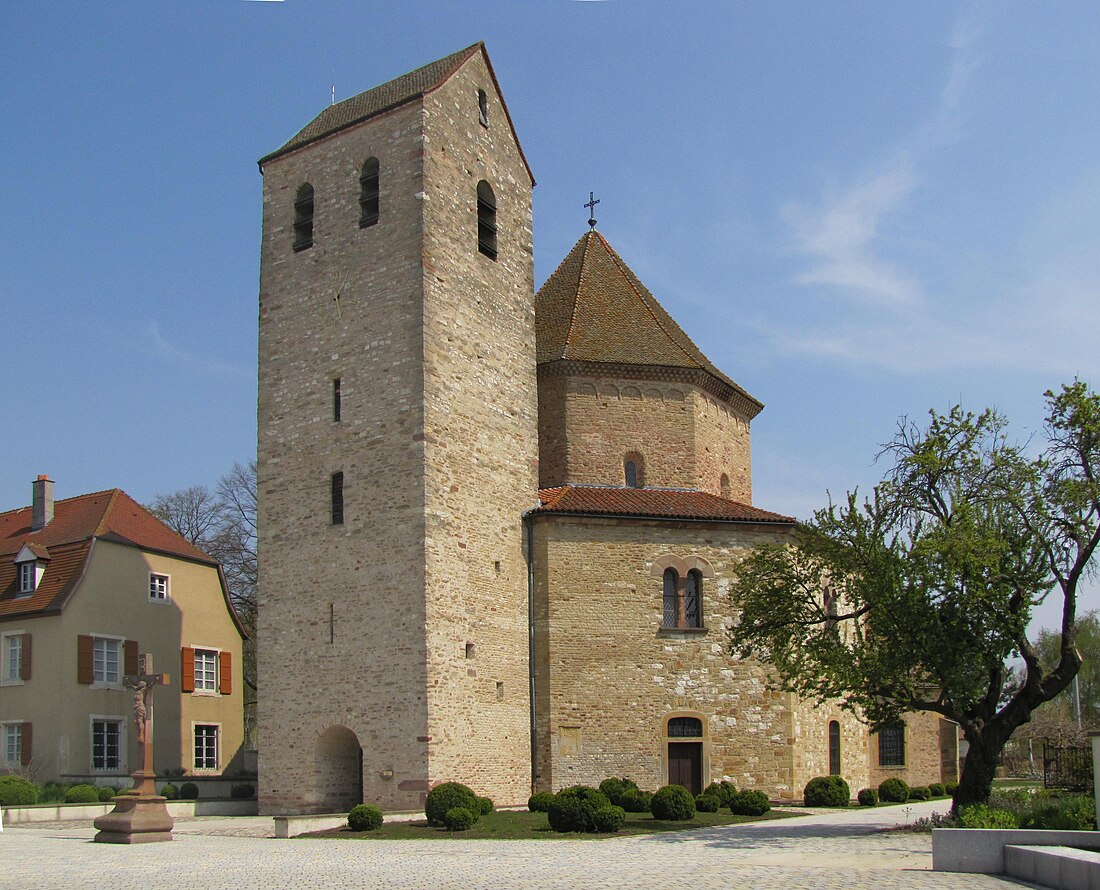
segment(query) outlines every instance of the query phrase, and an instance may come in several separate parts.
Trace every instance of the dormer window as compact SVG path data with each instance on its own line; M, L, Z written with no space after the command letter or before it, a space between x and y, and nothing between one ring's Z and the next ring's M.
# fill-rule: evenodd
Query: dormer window
M17 564L18 583L17 596L28 596L36 590L43 576L49 556L44 547L38 546L24 545L13 561Z
M24 562L19 565L19 590L20 594L27 594L31 593L36 589L37 581L36 562Z

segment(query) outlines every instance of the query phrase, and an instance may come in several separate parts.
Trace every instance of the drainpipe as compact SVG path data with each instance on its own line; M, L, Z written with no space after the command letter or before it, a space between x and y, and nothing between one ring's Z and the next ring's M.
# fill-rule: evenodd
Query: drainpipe
M535 652L534 589L535 573L534 575L533 518L531 512L525 512L522 517L526 535L527 579L528 595L528 636L530 719L531 794L535 794L536 788L537 739Z

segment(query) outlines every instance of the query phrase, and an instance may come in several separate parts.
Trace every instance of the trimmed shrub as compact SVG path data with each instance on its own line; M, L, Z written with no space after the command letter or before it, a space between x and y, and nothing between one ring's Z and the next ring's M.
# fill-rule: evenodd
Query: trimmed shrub
M872 788L866 788L858 791L858 801L861 806L873 807L877 805L879 801L879 796L877 790Z
M547 812L550 804L554 798L553 792L537 792L530 797L528 803L528 810L531 812Z
M230 796L234 799L250 799L254 798L256 793L255 788L251 783L237 783L231 786Z
M44 784L38 791L37 803L64 802L66 793L68 786L63 784L51 781ZM0 777L1 783L5 777ZM4 803L1 799L0 803Z
M33 804L37 802L39 790L36 784L20 776L11 775L0 776L0 805L9 806L16 806Z
M635 813L646 813L650 811L653 794L649 792L634 788L627 788L620 797L618 805L622 807L626 812Z
M717 794L705 792L695 797L695 807L697 812L702 812L713 813L717 812L721 805L721 801Z
M494 804L491 798L487 797L477 796L476 799L479 815L486 815L494 812Z
M449 810L456 808L466 809L475 815L475 821L481 815L476 796L472 790L464 784L453 782L440 784L428 792L425 802L425 813L429 827L441 827L445 826L444 817Z
M117 794L116 789L110 786L100 786L98 789L98 798L100 802L106 802L111 800Z
M377 830L383 823L383 813L379 807L369 804L360 804L353 807L348 815L348 826L350 830L360 832Z
M96 786L89 784L78 784L69 788L66 793L66 803L96 803L100 802L99 791Z
M813 777L804 788L804 802L807 807L848 807L850 802L851 792L848 783L839 775Z
M199 789L196 783L190 782L186 782L181 785L179 791L181 800L196 800L199 796Z
M879 785L878 790L879 797L881 801L886 802L905 803L909 798L909 786L905 781L899 778L891 778L884 781Z
M160 795L164 797L168 800L175 800L179 798L179 790L173 783L166 783L160 790Z
M479 819L479 814L472 811L464 807L454 807L446 811L443 817L443 824L450 831L464 831L469 829Z
M763 792L758 790L745 789L736 793L730 805L731 813L736 815L753 816L762 816L770 810L770 802L767 795Z
M595 815L598 810L612 806L606 795L597 789L586 786L574 786L562 790L555 796L548 809L547 814L551 829L557 832L594 832L598 830Z
M953 796L959 785L959 782L948 782L944 783L945 793L950 796Z
M1015 815L1009 811L992 808L983 804L976 804L961 808L958 812L956 819L958 827L963 828L994 829L1014 829L1019 827L1019 823Z
M625 823L625 811L620 806L609 805L596 809L593 815L595 831L599 833L614 833L620 830Z
M638 786L634 781L628 778L620 778L612 777L604 780L600 783L599 790L606 795L613 805L623 807L623 799L624 795L632 791L638 791Z
M932 796L937 798L946 796L946 790L944 784L940 783L931 783L928 787Z
M929 787L925 786L914 786L909 788L909 799L912 800L926 801L931 799L932 795Z
M695 799L687 789L679 785L666 785L658 790L653 796L650 809L654 818L663 821L684 821L693 819L695 814Z
M726 780L719 782L720 791L719 795L723 805L727 807L730 805L730 802L737 793L737 788L733 783Z

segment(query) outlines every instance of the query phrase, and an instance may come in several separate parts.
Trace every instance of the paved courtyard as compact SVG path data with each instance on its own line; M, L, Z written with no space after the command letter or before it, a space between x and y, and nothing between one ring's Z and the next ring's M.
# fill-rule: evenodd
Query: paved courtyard
M945 807L940 802L913 805L907 815L902 807L827 813L780 821L616 839L584 841L355 841L271 838L271 819L210 817L178 822L174 842L130 847L91 843L91 824L56 823L29 827L6 826L0 837L0 888L151 888L294 888L430 888L442 890L481 888L551 888L555 890L653 888L788 890L827 888L1003 888L1031 886L993 876L931 872L930 835L879 830Z

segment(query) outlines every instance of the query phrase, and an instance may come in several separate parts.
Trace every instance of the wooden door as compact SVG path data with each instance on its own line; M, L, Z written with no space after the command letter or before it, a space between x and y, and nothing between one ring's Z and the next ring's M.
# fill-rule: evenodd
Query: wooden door
M681 785L686 788L695 796L702 792L702 742L668 742L668 769L669 783Z

